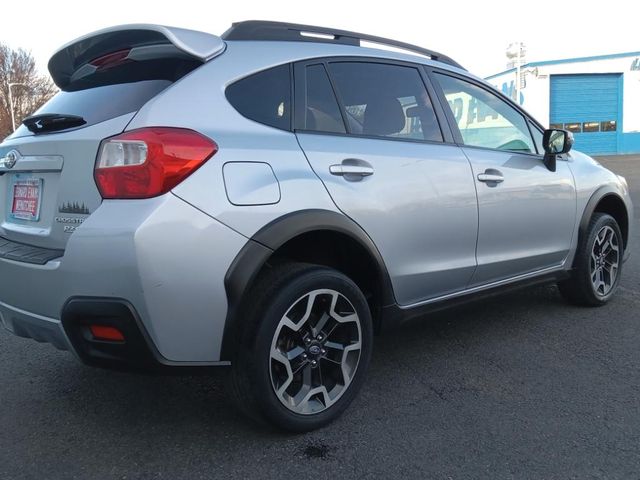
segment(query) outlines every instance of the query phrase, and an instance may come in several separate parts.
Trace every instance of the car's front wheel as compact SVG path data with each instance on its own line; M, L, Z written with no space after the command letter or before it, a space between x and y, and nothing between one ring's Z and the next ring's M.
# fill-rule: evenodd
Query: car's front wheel
M338 417L352 401L362 384L369 363L372 346L372 324L370 312L364 295L348 277L333 269L312 265L290 264L275 268L263 275L251 292L242 338L232 367L234 388L240 406L246 413L286 430L307 431L323 426Z
M620 280L624 246L621 231L615 219L608 214L596 212L591 219L585 235L580 239L577 249L572 272L570 278L558 284L561 293L569 301L575 304L589 306L601 306L608 302L615 292Z

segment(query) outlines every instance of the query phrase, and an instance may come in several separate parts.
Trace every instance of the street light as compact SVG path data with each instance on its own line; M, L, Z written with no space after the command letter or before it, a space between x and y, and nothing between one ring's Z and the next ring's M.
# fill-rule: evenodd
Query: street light
M12 83L8 83L8 89L9 99L10 109L12 124L12 131L15 131L16 127L15 126L15 118L14 111L13 98L11 88L14 86L23 86L28 87L28 85L24 83L19 83L16 82Z

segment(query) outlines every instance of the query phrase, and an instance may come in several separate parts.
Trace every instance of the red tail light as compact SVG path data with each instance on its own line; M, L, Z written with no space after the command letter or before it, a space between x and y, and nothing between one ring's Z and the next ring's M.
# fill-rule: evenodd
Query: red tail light
M103 140L100 146L94 174L96 183L103 199L132 199L149 198L167 193L192 173L217 152L218 147L212 140L192 130L163 127L153 127L129 131L120 135Z

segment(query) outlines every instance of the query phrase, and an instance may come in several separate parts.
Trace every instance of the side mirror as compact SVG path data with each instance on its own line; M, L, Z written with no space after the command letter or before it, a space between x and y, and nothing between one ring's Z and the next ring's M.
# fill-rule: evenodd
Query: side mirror
M544 131L543 138L543 147L545 151L544 160L545 165L550 171L555 172L556 170L556 155L568 153L572 148L574 141L573 135L570 131L557 129L548 129Z

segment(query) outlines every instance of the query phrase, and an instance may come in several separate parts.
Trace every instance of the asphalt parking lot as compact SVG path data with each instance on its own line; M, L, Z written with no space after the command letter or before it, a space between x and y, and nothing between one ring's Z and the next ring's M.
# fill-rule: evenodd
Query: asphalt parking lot
M218 377L156 377L97 370L82 366L68 353L28 340L13 337L0 328L0 479L164 479L239 478L570 478L637 478L640 474L640 348L640 156L612 158L604 161L612 170L627 176L637 207L634 252L625 266L619 294L608 306L596 310L567 306L553 286L528 289L432 316L377 339L371 371L360 395L341 419L323 430L295 436L267 431L244 420L225 400L223 381Z

